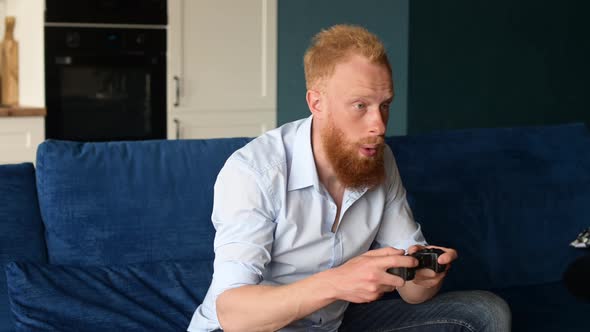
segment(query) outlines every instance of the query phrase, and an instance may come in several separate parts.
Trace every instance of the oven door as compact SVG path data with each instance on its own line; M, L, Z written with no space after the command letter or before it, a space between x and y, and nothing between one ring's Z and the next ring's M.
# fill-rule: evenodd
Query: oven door
M82 141L102 141L125 140L166 139L166 31L161 29L130 29L62 27L45 27L46 105L47 109L46 128L46 138Z
M66 56L53 56L53 64L47 68L47 121L46 134L48 138L84 141L159 139L166 139L165 68L165 60L157 56L134 55Z

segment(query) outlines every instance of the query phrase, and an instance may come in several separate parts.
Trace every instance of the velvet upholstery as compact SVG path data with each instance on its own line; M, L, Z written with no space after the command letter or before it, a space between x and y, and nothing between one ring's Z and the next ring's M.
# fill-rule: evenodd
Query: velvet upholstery
M49 140L40 145L38 152L37 175L40 208L47 233L46 237L50 262L55 264L102 265L135 263L160 260L213 259L212 247L214 232L210 219L212 204L212 190L217 174L231 153L245 144L248 139L219 139L215 140L82 143Z
M0 165L0 269L0 331L11 331L12 322L6 288L6 281L3 267L8 262L14 260L34 262L47 262L47 255L43 233L43 228L38 206L34 175L35 171L32 163L25 163L14 165Z
M11 263L6 267L11 303L17 330L22 331L181 331L185 329L196 306L203 301L213 272L211 261L190 261L178 262L167 261L137 264L106 266L86 266L82 267L27 263Z
M393 148L415 217L422 225L429 243L456 248L462 257L454 266L445 286L454 289L483 288L498 288L558 281L569 263L583 252L567 246L583 228L590 226L590 134L583 124L544 127L459 130L432 134L400 137L387 139Z
M248 142L248 138L202 140L83 143L48 140L39 147L36 173L31 164L0 167L0 233L3 263L17 261L8 265L7 272L12 310L21 332L61 325L76 328L101 324L110 328L141 329L152 324L164 330L174 329L188 322L193 309L199 304L210 282L214 231L210 219L214 183L218 172L230 154ZM587 251L567 246L580 231L590 226L590 135L585 125L571 124L558 126L459 130L420 135L386 138L394 152L415 218L421 223L426 237L430 243L459 249L459 259L453 265L442 291L477 288L495 291L507 300L513 311L514 331L551 331L556 330L585 331L588 326L582 313L590 310L590 303L583 303L569 295L560 278L568 264ZM160 316L150 313L152 303L160 304L166 311ZM112 301L114 308L100 307L100 294Z

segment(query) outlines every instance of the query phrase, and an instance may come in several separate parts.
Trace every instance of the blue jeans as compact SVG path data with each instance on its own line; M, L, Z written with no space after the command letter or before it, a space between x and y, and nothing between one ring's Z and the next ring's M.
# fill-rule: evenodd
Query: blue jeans
M505 301L492 293L484 291L461 291L457 292L440 293L430 300L420 304L408 304L400 299L385 300L362 304L351 304L346 311L339 332L357 331L372 332L378 332L401 331L405 332L442 331L462 331L479 332L486 331L501 332L510 331L511 325L511 315L509 307Z

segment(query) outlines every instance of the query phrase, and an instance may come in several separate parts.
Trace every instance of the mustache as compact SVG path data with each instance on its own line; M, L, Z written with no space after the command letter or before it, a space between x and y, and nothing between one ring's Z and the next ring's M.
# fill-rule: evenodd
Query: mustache
M385 144L385 137L383 136L373 136L375 137L370 137L359 140L358 143L359 145L368 144L375 144L380 146Z

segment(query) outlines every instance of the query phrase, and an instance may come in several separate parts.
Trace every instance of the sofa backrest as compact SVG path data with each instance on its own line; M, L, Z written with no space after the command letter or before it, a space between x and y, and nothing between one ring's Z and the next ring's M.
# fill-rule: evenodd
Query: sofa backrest
M160 140L132 142L83 143L49 140L39 146L37 160L37 185L41 212L47 232L46 237L50 264L101 265L124 264L170 260L193 260L212 259L214 230L210 221L212 205L213 187L217 174L231 153L247 143L250 139L242 138L226 139L167 141Z
M535 284L560 280L565 269L572 260L587 251L568 247L579 232L590 226L590 133L583 124L568 124L559 126L461 130L411 136L388 138L388 143L392 146L415 218L422 224L427 241L433 244L458 248L460 259L454 264L445 284L450 288L496 288L527 284Z
M47 255L44 237L44 232L39 211L35 186L35 171L32 163L24 163L15 165L0 165L0 286L0 331L14 331L12 316L9 309L4 268L7 263L15 260L42 263L47 262Z
M449 288L495 288L558 281L567 265L582 252L567 246L590 222L590 135L583 124L541 127L461 130L421 135L386 138L394 151L415 217L422 225L429 243L457 248L460 255L444 285ZM128 264L163 260L212 259L213 228L210 221L213 187L217 174L230 154L247 143L249 138L207 140L83 143L47 141L38 148L37 183L41 213L45 224L49 261L57 264L94 265Z

